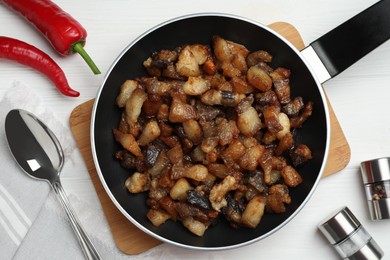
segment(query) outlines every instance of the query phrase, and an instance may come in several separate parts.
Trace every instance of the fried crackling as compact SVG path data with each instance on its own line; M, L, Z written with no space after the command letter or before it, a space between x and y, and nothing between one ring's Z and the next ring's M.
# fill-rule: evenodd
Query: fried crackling
M286 183L287 186L291 187L295 187L299 185L303 180L301 176L292 166L288 165L287 166L283 168L281 173L285 183Z
M120 143L126 150L130 152L136 156L142 156L142 152L137 142L132 134L127 134L123 133L116 129L113 129L113 133L116 141Z
M289 78L291 74L290 70L280 67L271 72L270 75L271 76L274 86L275 92L281 104L286 104L290 102L290 83Z
M262 68L258 65L253 65L255 66L250 67L247 72L247 79L250 85L263 92L265 92L271 89L273 83L271 78L267 72Z
M233 92L235 93L242 94L249 94L254 92L254 87L253 87L247 82L245 77L233 77L230 81L231 84L233 88Z
M217 135L219 139L219 144L223 146L230 144L234 139L238 137L240 132L235 120L228 120L224 118L217 121Z
M219 142L219 138L216 136L210 136L212 137L208 137L204 138L201 144L201 150L205 153L207 154L213 151L217 146Z
M188 217L194 217L194 219L198 220L204 223L208 222L210 217L209 212L201 209L201 208L186 202L182 202L178 201L175 204L175 208L179 215L180 219L184 219Z
M263 50L259 50L259 51L252 52L247 56L246 61L248 66L250 67L256 65L261 62L264 62L269 63L272 61L273 57L267 52Z
M208 176L208 172L207 167L201 164L198 164L194 165L185 169L183 176L187 178L192 179L196 181L205 181Z
M271 133L270 131L266 131L263 135L261 139L261 142L265 144L266 145L270 145L275 141L277 140L276 133Z
M169 116L169 109L170 107L166 104L161 104L161 105L158 111L157 116L156 115L157 120L161 121L168 120Z
M142 111L148 119L149 118L156 117L156 116L159 112L159 110L161 106L163 103L162 97L154 94L149 94L148 97L143 104Z
M132 134L136 137L138 134L137 126L137 122L138 118L141 113L141 111L143 104L147 98L148 97L146 93L140 88L136 88L130 97L127 101L125 106L126 120L130 127L130 130Z
M281 112L282 113L278 113L278 119L279 123L282 127L282 129L276 133L276 137L280 140L284 138L283 137L287 134L290 133L291 129L290 119L288 117L285 113Z
M264 173L264 182L267 184L271 184L272 182L271 173L273 169L272 155L270 151L266 149L265 149L259 161L259 165L260 165Z
M181 145L180 143L174 146L174 147L167 151L167 156L172 164L178 164L182 165L183 161L184 153L183 155L183 150Z
M275 150L275 155L279 156L282 155L282 154L293 146L294 142L292 134L289 132L288 132L281 138L277 147Z
M150 76L154 76L158 77L161 76L161 71L160 69L153 66L153 61L152 57L148 57L143 63L144 68L145 67L147 71Z
M302 97L298 96L299 97L296 97L288 103L287 104L283 106L282 110L290 117L292 117L297 116L302 108L304 108L304 105Z
M210 120L199 120L199 123L202 129L204 138L215 137L217 136L217 128L216 123L214 119L210 118Z
M240 72L237 76L245 75L248 69L248 67L246 63L247 51L245 47L245 50L242 50L242 53L237 54L233 55L233 59L232 59L231 63L235 69L236 68ZM226 75L231 78L235 76L234 75L232 76Z
M171 162L167 155L165 151L161 151L158 155L155 162L153 166L146 171L151 175L152 178L156 178L160 176L163 170L170 165Z
M162 76L166 78L177 80L181 80L180 81L186 80L186 77L179 74L176 70L176 69L175 65L171 64L166 67L166 68L162 70Z
M124 133L129 133L130 131L130 127L126 119L126 114L124 113L122 113L120 121L117 129L121 132Z
M204 235L205 230L206 232L207 227L205 224L200 221L197 220L192 217L187 217L182 220L183 226L184 226L191 232L196 235L200 237Z
M189 77L187 81L184 83L183 88L184 93L191 96L196 96L201 95L210 89L210 82L200 76L196 77Z
M228 40L226 40L229 48L230 49L233 56L232 57L232 63L239 67L237 63L234 60L236 55L244 58L244 61L242 62L247 63L246 62L245 60L249 53L249 51L244 45ZM240 61L241 64L242 61Z
M212 89L211 89L202 94L201 96L201 100L204 104L209 105L221 105L233 107L237 105L244 97L245 99L245 95L243 94L234 93L229 91L224 91Z
M302 112L298 116L291 118L290 123L291 121L291 127L294 128L301 128L304 122L312 115L313 109L313 102L309 101L304 107Z
M172 104L171 104L169 112L169 121L175 123L181 123L196 118L196 112L193 106L190 105L183 102L177 98L173 98Z
M290 152L290 155L293 165L296 167L300 166L305 163L309 160L312 159L312 154L310 149L307 145L303 144L299 144L297 147Z
M202 139L203 133L202 129L200 125L197 120L191 119L190 120L183 122L183 128L186 135L194 144L198 144L201 143Z
M253 96L250 96L245 98L240 102L236 108L236 110L238 117L237 121L237 125L241 133L246 136L252 136L258 131L259 131L262 126L261 120L256 110L252 105L253 101L254 101Z
M145 126L137 142L140 146L144 146L150 143L160 136L161 131L156 120L150 120Z
M266 200L263 196L259 195L257 195L250 200L245 209L243 213L242 212L241 223L245 226L251 228L256 228L260 222L264 214L265 204L266 204Z
M222 62L221 68L223 72L222 73L224 76L232 78L232 77L236 77L241 76L241 72L240 69L236 68L232 63L226 62Z
M143 64L147 71L150 76L159 77L163 74L164 76L168 76L167 73L163 73L167 70L167 68L171 67L173 63L177 60L178 56L178 51L176 50L167 50L165 49L158 52L154 52L151 57L145 60Z
M168 195L170 189L165 187L161 187L159 184L159 179L152 179L149 191L149 199L154 200L152 201L157 201L164 197Z
M203 65L203 70L206 75L210 75L211 76L216 74L218 70L217 66L216 65L212 59L210 58L211 59L207 59Z
M274 106L268 106L263 112L264 122L268 130L272 133L277 133L282 130L283 130L283 127L280 122L279 117L279 113L280 109L278 107Z
M238 139L236 139L232 141L224 151L223 149L221 156L224 161L235 161L239 159L245 154L246 150L246 149L243 143Z
M247 148L245 154L240 158L239 163L240 167L243 169L247 170L252 171L256 170L258 166L264 152L264 146L260 145L257 144L249 148Z
M185 46L180 52L178 60L176 64L176 70L180 75L188 77L192 76L197 77L195 76L200 76L201 73L198 61L196 57L192 52L190 46Z
M217 71L215 74L211 75L203 75L205 79L209 81L210 83L211 88L219 89L218 88L219 86L224 83L227 82L227 79L221 74Z
M116 100L118 107L123 108L126 104L127 100L129 99L133 92L138 86L138 82L134 80L126 80L121 86L119 95L117 96Z
M276 184L272 186L268 189L269 194L267 197L267 203L266 201L267 208L270 212L275 213L283 213L287 210L285 204L290 204L291 202L291 198L289 194L289 190L287 186L283 184Z
M227 192L237 189L238 186L236 178L232 176L228 176L222 180L223 181L213 186L212 190L211 188L209 199L211 203L213 209L219 212L221 208L227 205L227 202L225 196Z
M188 203L194 206L198 207L203 210L207 210L207 214L210 215L211 212L214 216L216 212L210 211L208 211L213 209L212 208L208 198L207 190L206 189L211 186L203 185L201 185L195 189L189 190L187 192L187 199Z
M199 44L192 44L194 45L189 45L189 48L195 59L199 65L202 65L207 61L211 54L211 51L209 47L205 45Z
M125 182L125 186L131 194L132 193L138 193L149 190L151 181L149 175L144 173L135 172L134 174L127 178Z
M212 40L214 51L215 57L222 63L221 68L223 72L223 75L231 78L236 76L240 76L247 71L246 57L247 57L249 52L247 48L240 44L230 41L224 39L219 36L214 36Z
M150 220L153 225L157 227L164 223L169 219L171 218L171 215L169 214L165 211L161 209L150 209L147 214L147 218Z
M175 221L178 219L178 215L179 215L176 209L176 202L169 196L165 196L158 201L159 206L164 210L170 215L172 220Z
M186 178L179 178L171 189L169 194L172 199L180 201L185 201L187 198L187 191L193 189L189 182L188 182Z
M218 60L223 62L224 61L228 62L229 61L232 59L233 55L231 51L231 47L230 49L228 43L226 40L219 36L214 36L212 39L213 46L214 52L215 55Z
M177 60L178 56L178 52L175 48L175 50L170 50L164 49L158 52L154 52L152 55L153 61L153 65L160 68L165 68L167 65L171 64Z
M197 145L193 150L190 155L190 157L193 162L200 163L204 163L206 166L205 158L206 160L206 154L202 151L201 146L202 145Z
M280 107L280 103L275 92L273 90L269 90L263 93L257 93L255 96L256 103L257 105L256 106L261 112L265 110L267 107L271 106Z
M158 185L163 188L167 188L170 189L174 186L175 182L171 177L171 165L169 165L169 167L163 169L160 176L158 180Z
M207 170L208 168L209 173L217 177L218 178L223 179L229 175L233 174L232 173L232 169L231 169L224 164L222 163L210 163L212 164L207 165Z
M215 87L215 89L223 91L232 92L233 92L233 87L231 83L229 82L231 81L226 81L222 83Z
M170 84L167 82L161 81L157 79L159 78L153 77L142 77L138 79L141 84L145 86L146 92L149 94L154 94L160 96L170 93L168 92L173 88L172 84Z

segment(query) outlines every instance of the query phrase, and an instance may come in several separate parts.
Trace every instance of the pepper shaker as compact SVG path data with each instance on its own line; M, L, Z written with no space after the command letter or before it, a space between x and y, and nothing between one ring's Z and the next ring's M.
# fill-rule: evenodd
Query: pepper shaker
M325 219L317 227L332 245L342 259L357 260L374 260L381 259L385 255L383 251L376 242L361 224L359 221L347 207L343 207L343 208Z
M361 162L361 172L363 181L369 209L370 215L372 220L381 220L390 218L390 158L381 158L372 160Z

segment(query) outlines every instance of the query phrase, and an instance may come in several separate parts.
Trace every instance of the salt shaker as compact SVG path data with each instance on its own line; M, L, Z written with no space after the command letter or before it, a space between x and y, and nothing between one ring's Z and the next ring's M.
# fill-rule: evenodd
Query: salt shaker
M390 218L390 158L381 158L372 160L361 162L361 172L368 204L370 215L372 220L381 220Z
M318 226L319 229L332 245L342 259L357 260L374 260L381 259L385 253L383 251L358 220L348 208L349 207L343 207L342 209L331 215L322 221Z

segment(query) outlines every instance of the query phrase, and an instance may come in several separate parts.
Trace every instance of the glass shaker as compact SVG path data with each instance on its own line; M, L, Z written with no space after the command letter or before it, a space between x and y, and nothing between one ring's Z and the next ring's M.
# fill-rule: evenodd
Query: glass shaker
M383 250L379 246L359 221L349 209L348 207L343 207L342 209L324 219L317 227L332 245L342 259L355 260L378 260L382 258L384 254Z
M370 214L372 220L377 220L390 219L390 158L381 158L377 159L369 160L361 163L361 172L366 195Z

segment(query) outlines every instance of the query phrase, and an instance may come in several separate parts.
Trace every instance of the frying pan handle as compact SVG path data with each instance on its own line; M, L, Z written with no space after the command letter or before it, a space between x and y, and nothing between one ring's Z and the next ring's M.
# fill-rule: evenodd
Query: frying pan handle
M337 27L310 44L307 48L302 51L302 55L311 57L309 61L312 64L313 55L317 55L314 67L316 69L319 59L327 71L322 68L322 75L318 77L322 83L342 72L364 56L390 38L390 0L382 0L373 5Z

